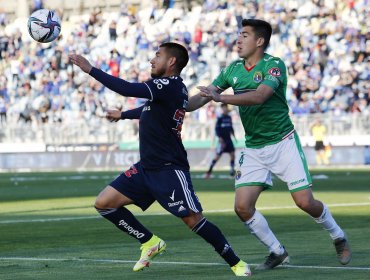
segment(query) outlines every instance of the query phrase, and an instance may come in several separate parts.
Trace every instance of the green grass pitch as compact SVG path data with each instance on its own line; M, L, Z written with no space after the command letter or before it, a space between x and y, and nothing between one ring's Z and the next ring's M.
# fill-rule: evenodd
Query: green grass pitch
M167 242L167 251L162 255L157 257L150 267L140 272L133 272L132 268L140 254L138 242L121 232L97 214L93 207L95 196L119 173L115 172L68 172L62 173L0 173L0 280L29 279L90 279L213 279L234 279L232 271L206 242L189 230L180 219L166 214L157 203L144 213L134 206L129 207L147 227ZM342 266L337 262L333 245L327 233L309 217L295 206L285 185L280 181L274 179L274 188L262 194L257 206L267 219L272 229L289 252L291 260L290 265L265 272L253 272L252 279L355 279L370 279L370 170L317 170L312 172L315 197L328 204L334 217L348 235L353 251L353 261L347 266ZM221 228L238 255L252 265L252 272L255 265L262 262L267 254L266 249L246 230L233 211L234 192L232 179L226 178L225 173L215 173L216 178L207 180L200 178L200 173L193 172L193 184L204 209L204 215Z

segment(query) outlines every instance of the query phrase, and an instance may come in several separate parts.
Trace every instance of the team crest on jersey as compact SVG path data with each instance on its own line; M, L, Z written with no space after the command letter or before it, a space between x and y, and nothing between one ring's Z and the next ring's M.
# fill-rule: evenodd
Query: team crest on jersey
M269 69L268 73L273 76L278 77L282 76L281 75L281 72L279 68L275 67L270 69Z
M259 71L258 71L254 73L253 78L254 82L259 83L262 81L262 73Z
M238 180L240 179L242 174L240 170L237 170L235 174L235 179Z

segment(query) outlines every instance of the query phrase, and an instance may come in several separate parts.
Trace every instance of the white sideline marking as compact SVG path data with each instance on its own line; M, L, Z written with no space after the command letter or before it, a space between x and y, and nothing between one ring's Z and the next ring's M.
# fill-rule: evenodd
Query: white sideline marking
M93 219L97 219L102 217L100 216L81 216L79 217L74 217L56 218L42 219L20 220L8 220L0 221L0 224L27 223L32 222L47 222L70 221L76 220ZM326 206L331 207L347 207L366 206L370 205L370 202L364 202L362 203L347 203L329 204ZM292 209L296 209L298 206L293 205L291 206L287 206L265 207L259 207L258 210L271 210ZM157 212L155 213L135 213L136 216L151 216L172 215L167 212ZM235 209L221 209L219 210L213 210L203 211L203 213L218 213L233 212Z
M113 263L135 263L138 261L125 260L103 259L95 259L73 258L42 258L20 257L0 257L0 261L13 261L11 260L18 261L67 261L90 262ZM278 268L292 268L315 269L321 269L344 270L359 270L370 271L370 267L341 267L319 266L313 266L291 265L283 265ZM153 263L161 264L178 265L189 265L200 266L198 265L207 266L227 266L223 263L209 263L187 262L169 262L153 261ZM259 264L248 264L251 266L256 266Z

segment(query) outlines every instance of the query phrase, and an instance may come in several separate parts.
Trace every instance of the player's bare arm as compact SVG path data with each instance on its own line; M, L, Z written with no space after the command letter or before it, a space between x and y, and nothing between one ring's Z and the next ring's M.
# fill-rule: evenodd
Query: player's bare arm
M186 108L187 112L195 111L196 110L208 103L208 102L212 100L212 98L208 97L202 96L201 92L190 97L188 101L189 101L188 107ZM212 84L205 88L208 88L219 93L222 91Z
M112 122L116 122L120 120L121 120L121 111L119 110L113 109L115 110L107 110L106 114L106 118L110 121Z
M254 91L236 95L221 95L216 91L214 89L210 89L209 87L200 86L196 87L201 91L200 95L206 98L210 98L212 100L216 102L221 102L227 104L235 105L240 106L249 106L262 104L272 96L274 91L271 87L262 84Z
M69 58L72 63L81 68L82 71L89 74L93 66L90 63L87 59L80 55L74 54L69 54Z

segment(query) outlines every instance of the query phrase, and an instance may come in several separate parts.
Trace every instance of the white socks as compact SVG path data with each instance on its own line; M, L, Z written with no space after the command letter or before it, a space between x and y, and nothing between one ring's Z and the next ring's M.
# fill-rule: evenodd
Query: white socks
M268 247L269 251L279 255L283 254L284 250L283 247L277 239L269 227L267 222L263 215L258 211L256 210L252 218L245 222L246 227L248 227L251 233L257 237L260 241L263 244Z
M323 206L324 207L323 212L320 217L316 218L312 218L319 224L321 224L324 229L329 232L331 238L334 240L338 238L344 238L344 233L343 231L338 225L335 221L326 205L324 203Z

